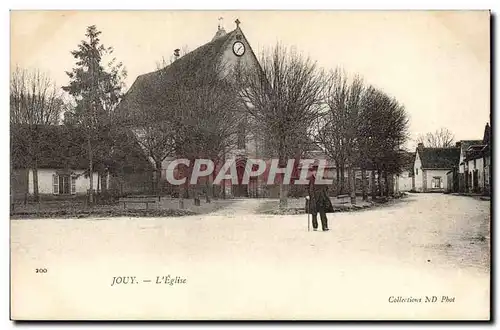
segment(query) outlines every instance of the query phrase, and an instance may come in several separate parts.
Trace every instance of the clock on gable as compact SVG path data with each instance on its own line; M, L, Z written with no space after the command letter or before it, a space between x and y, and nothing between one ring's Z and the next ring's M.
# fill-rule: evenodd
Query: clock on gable
M233 51L236 56L242 56L245 52L245 45L240 41L236 41L233 45Z

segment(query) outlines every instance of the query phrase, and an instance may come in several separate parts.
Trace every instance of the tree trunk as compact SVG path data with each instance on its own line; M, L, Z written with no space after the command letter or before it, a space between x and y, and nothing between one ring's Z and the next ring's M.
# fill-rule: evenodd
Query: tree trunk
M187 190L187 185L189 184L188 179L190 178L186 177L186 182L178 186L178 190L179 194L178 196L179 202L179 208L182 209L184 208L184 200L185 194ZM184 174L183 172L185 172L187 173L188 169L186 167L182 167L182 172L181 172L179 172L180 175Z
M102 192L106 192L108 190L107 183L108 173L107 171L103 171L101 174L101 190Z
M282 176L279 186L279 190L280 200L279 205L280 209L284 209L287 207L288 203L288 190L284 183L283 182L283 178Z
M185 184L181 184L183 185L179 185L179 193L178 197L179 203L179 207L180 209L184 209L184 200L185 188Z
M383 189L382 180L381 170L378 170L377 175L378 173L378 187L380 196L383 197L384 195Z
M280 209L284 209L287 207L288 203L288 190L284 183L284 179L285 173L281 173L279 177L280 177L279 188L279 197L280 195L279 207ZM287 161L285 156L285 148L284 150L285 143L284 139L280 143L279 156L280 154L279 161L279 165L278 163L279 168L282 168L286 166L287 165L285 165Z
M213 198L213 173L210 173L206 181L206 202L209 203L211 202L211 198Z
M391 190L390 189L390 183L388 179L388 175L387 171L382 172L384 173L384 178L385 188L386 196L389 196Z
M32 171L33 171L33 188L34 200L37 204L39 201L39 196L38 177L38 173L37 162L35 161Z
M88 137L87 144L88 149L89 165L89 180L90 180L89 184L88 201L89 205L91 205L94 203L93 192L93 170L92 166L93 160L92 149L90 137Z
M340 162L336 161L336 183L337 181L336 190L335 188L336 195L339 195L341 190L340 187L340 168L339 163Z
M365 201L367 200L366 182L365 181L366 175L366 171L363 167L361 170L361 178L362 196L362 200Z
M339 164L341 165L340 172L340 190L339 194L344 194L345 173L345 164L343 161Z
M374 169L372 169L371 172L371 192L372 200L374 200L375 199L377 195L376 182L375 174L376 174Z
M355 172L354 168L350 163L348 171L349 177L349 184L350 196L351 204L355 205L356 203L355 184Z
M29 169L26 169L25 172L25 186L24 201L24 205L27 205L28 201L29 193Z
M155 161L155 175L154 188L154 192L152 193L159 195L160 193L160 186L162 167L162 162L160 161Z

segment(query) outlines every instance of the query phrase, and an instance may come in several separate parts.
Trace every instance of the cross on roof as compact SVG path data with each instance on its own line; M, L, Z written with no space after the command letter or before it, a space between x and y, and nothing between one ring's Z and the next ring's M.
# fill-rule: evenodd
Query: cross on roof
M235 21L237 28L238 28L240 23L241 23L239 19L237 18Z

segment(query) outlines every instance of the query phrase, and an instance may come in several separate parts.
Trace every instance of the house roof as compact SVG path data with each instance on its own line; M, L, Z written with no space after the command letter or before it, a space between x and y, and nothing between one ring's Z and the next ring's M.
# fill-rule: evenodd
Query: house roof
M408 152L404 150L402 150L401 153L401 168L404 172L405 171L413 172L414 164L416 153L414 152Z
M38 150L29 147L34 142L39 143L38 162L38 168L43 169L82 169L87 170L89 165L86 134L82 128L76 126L56 125L40 125L28 127L27 125L11 125L10 130L11 162L13 169L24 169L31 166L31 154L33 150ZM131 172L151 169L151 165L132 137L123 137L114 142L112 155L108 155L102 162L110 171L119 170L127 172ZM97 154L94 153L94 166L97 166L99 160ZM99 147L94 144L94 151ZM121 134L130 134L125 131Z
M481 144L482 145L471 145L466 151L465 161L481 158L485 156L490 154L490 146Z
M148 107L155 107L168 88L174 89L177 81L186 84L192 84L196 86L198 78L213 68L221 60L225 44L240 29L238 28L226 34L214 39L210 42L203 45L181 57L166 67L155 71L138 76L121 102L118 110L127 112L136 109L147 110Z
M450 169L455 166L458 166L460 155L460 148L423 148L418 151L422 164L422 168L427 169Z
M62 125L38 125L29 127L25 125L11 125L10 131L11 139L11 160L13 168L25 168L29 166L32 151L39 149L38 156L38 168L50 168L61 169L65 168L82 169L88 168L88 159L85 147L86 143L85 135L82 129L75 127L69 127ZM35 143L39 143L39 147L35 149L29 147Z
M458 142L460 142L460 146L461 150L465 152L471 145L479 145L483 144L483 141L481 140L462 140Z

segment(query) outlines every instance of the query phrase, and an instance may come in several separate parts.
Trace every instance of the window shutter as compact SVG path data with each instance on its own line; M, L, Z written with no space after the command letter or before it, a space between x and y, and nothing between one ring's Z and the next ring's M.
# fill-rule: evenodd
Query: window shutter
M440 183L440 188L444 188L444 183L442 180Z
M59 194L59 176L55 174L53 174L53 194Z
M71 184L71 194L76 194L76 177L74 176L70 176Z
M435 188L435 179L432 179L431 182L431 187L434 188Z

